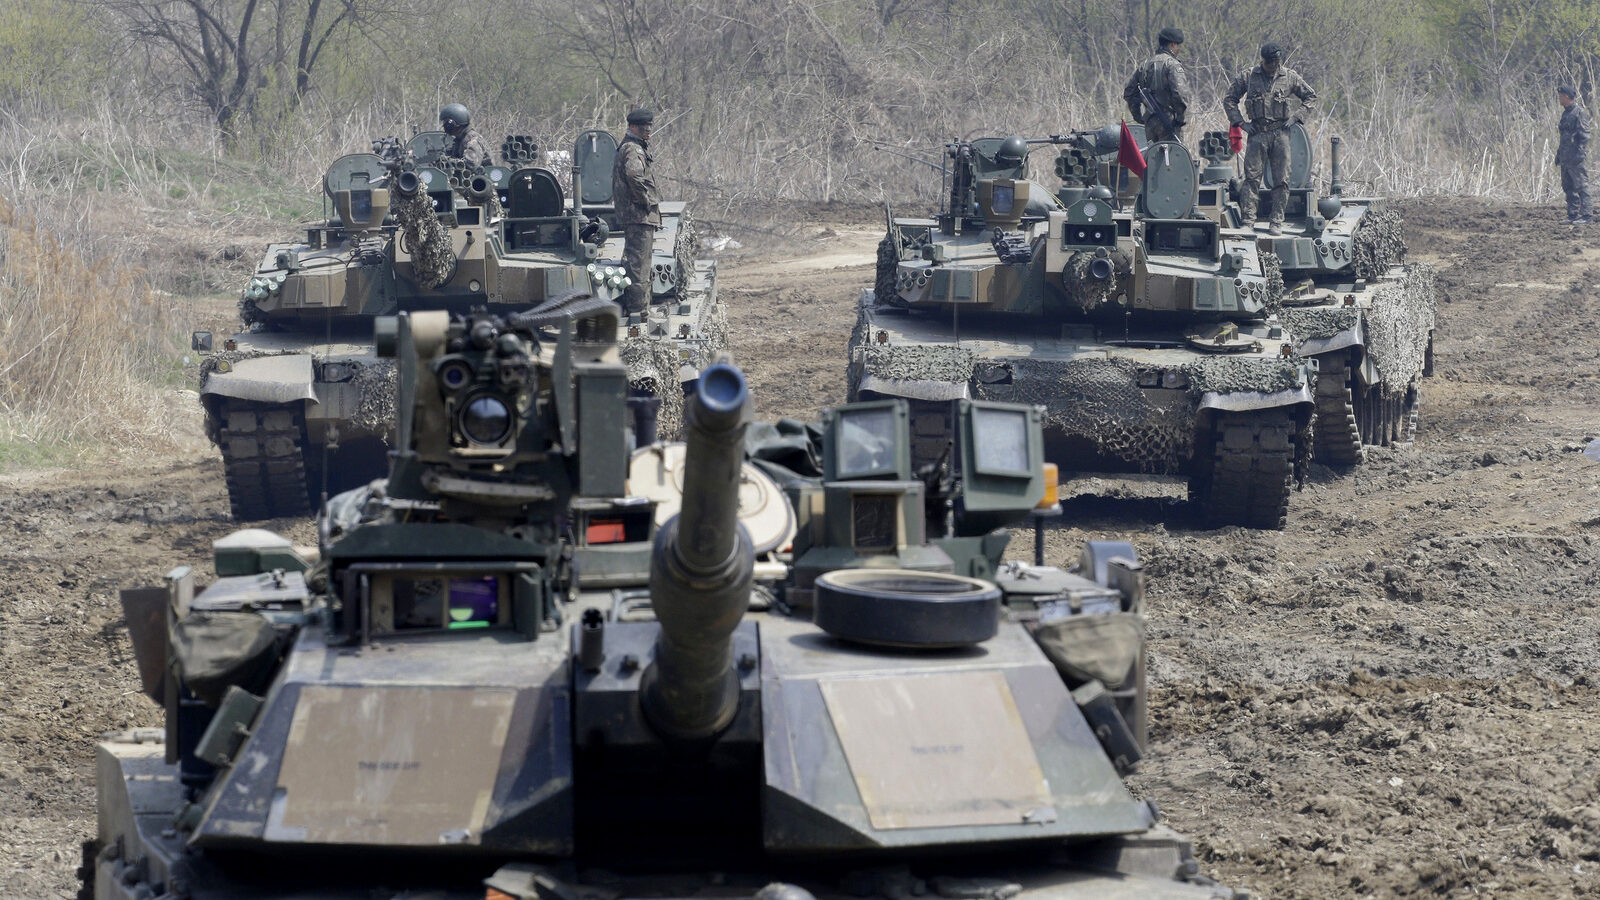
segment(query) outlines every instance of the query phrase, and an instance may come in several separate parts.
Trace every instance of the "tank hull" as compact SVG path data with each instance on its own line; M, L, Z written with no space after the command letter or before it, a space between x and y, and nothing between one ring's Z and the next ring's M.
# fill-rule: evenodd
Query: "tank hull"
M1290 354L1293 336L1264 323L1240 327L1252 348L1238 353L1207 353L1194 347L1183 328L1142 326L1118 333L1107 326L967 315L958 326L946 317L878 305L871 291L865 291L850 346L849 383L852 399L895 396L912 401L924 415L936 416L951 401L966 398L1028 403L1044 406L1047 450L1063 472L1131 472L1186 477L1194 500L1218 523L1280 528L1292 481L1308 453L1317 365ZM919 461L940 451L935 441L919 447Z

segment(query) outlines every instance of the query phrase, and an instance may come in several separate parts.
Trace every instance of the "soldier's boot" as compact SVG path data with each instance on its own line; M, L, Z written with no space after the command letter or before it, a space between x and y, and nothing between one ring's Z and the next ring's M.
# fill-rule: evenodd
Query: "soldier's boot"
M643 285L630 284L622 293L618 299L623 307L625 315L640 315L648 313L649 303Z
M1269 235L1277 236L1283 233L1282 221L1271 221L1269 225L1268 232Z

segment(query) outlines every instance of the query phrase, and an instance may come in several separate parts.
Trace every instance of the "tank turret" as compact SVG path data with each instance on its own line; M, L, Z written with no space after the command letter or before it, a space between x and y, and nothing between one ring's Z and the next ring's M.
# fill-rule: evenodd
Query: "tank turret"
M1134 472L1187 478L1190 498L1210 523L1282 528L1291 492L1309 461L1314 372L1295 352L1292 336L1276 317L1283 286L1273 258L1249 235L1228 226L1221 212L1226 192L1212 145L1203 171L1184 144L1145 141L1142 127L1110 127L1025 139L1025 147L1058 147L1054 170L1062 185L1054 194L1025 179L1026 163L1001 173L997 159L1005 138L953 143L951 183L973 182L974 209L949 207L930 217L890 218L874 288L862 298L848 366L852 400L900 397L911 403L913 419L950 426L959 400L981 400L1041 404L1050 458L1065 472ZM937 462L935 451L915 457L918 467Z
M241 293L239 307L244 331L223 339L196 332L192 347L201 352L200 391L210 435L222 453L232 512L238 520L308 514L328 496L383 475L394 440L394 363L374 354L370 339L375 318L417 311L517 313L577 291L612 300L627 286L608 175L617 140L604 130L580 134L571 152L541 152L527 136L509 136L501 145L501 163L479 167L445 155L451 140L441 131L373 141L372 152L344 155L328 166L322 185L328 209L324 219L306 227L302 239L269 244ZM682 416L681 366L700 368L713 362L725 342L713 262L698 258L690 210L682 202L666 202L650 260L652 311L627 323L620 347L639 406L655 408L663 435L673 438ZM570 192L553 166L563 157L572 163Z

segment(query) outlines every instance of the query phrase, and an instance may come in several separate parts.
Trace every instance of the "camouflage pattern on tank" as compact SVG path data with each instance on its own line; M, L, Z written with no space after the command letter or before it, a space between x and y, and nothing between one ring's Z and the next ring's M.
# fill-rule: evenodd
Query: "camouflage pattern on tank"
M605 131L590 131L579 137L568 184L539 162L544 156L526 136L510 136L501 146L504 164L479 167L446 156L451 140L440 131L374 142L374 152L343 157L330 166L323 184L332 213L325 222L307 227L304 241L270 244L240 296L242 331L215 346L209 335L196 335L195 349L205 351L200 388L210 434L222 452L233 514L242 519L305 514L320 497L381 476L392 437L393 367L373 355L365 337L374 317L418 309L513 311L532 308L578 290L610 298L624 289L621 234L613 226L607 151L617 142ZM626 323L623 341L637 405L667 407L668 438L681 417L680 370L708 364L726 347L725 319L717 296L715 262L698 258L698 243L685 203L667 202L650 260L651 309Z
M1030 144L1060 147L1055 169L1064 186L1055 194L1023 178L1025 166L1002 171L993 161L999 138L950 144L953 173L945 208L928 218L890 217L874 289L864 294L851 344L849 382L853 397L903 396L915 406L914 420L939 421L942 408L960 399L992 399L1041 405L1052 458L1065 471L1129 471L1188 477L1191 497L1213 522L1282 528L1292 484L1303 477L1308 459L1314 368L1294 352L1293 340L1277 317L1283 280L1275 258L1247 235L1205 214L1223 203L1219 189L1200 185L1196 164L1179 143L1157 142L1144 147L1149 166L1142 181L1116 163L1120 132L1112 128L1032 140ZM932 439L919 445L924 456L935 457L942 450Z
M744 459L751 395L741 372L724 362L700 371L684 412L684 444L631 447L617 305L580 292L520 313L416 311L376 319L374 352L396 364L400 394L390 476L329 500L311 548L254 528L215 541L210 585L186 565L170 569L163 585L122 592L141 687L163 710L166 727L111 735L96 748L97 830L85 853L83 894L102 900L529 900L675 897L687 900L811 900L851 895L889 900L929 889L956 900L1243 900L1200 874L1191 846L1124 782L1148 751L1143 566L1128 543L1089 541L1074 571L1004 559L1010 524L1049 504L1039 411L1025 405L968 401L955 411L942 478L912 471L910 404L891 399L829 408L811 434L817 469L781 488Z

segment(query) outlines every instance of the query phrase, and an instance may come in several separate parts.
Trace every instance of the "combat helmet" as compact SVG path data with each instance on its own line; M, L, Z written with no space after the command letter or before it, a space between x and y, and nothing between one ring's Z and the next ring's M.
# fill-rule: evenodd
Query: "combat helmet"
M470 125L471 119L470 111L461 103L450 103L442 108L439 115L441 123L447 133L454 133L451 126L458 128L464 128Z

